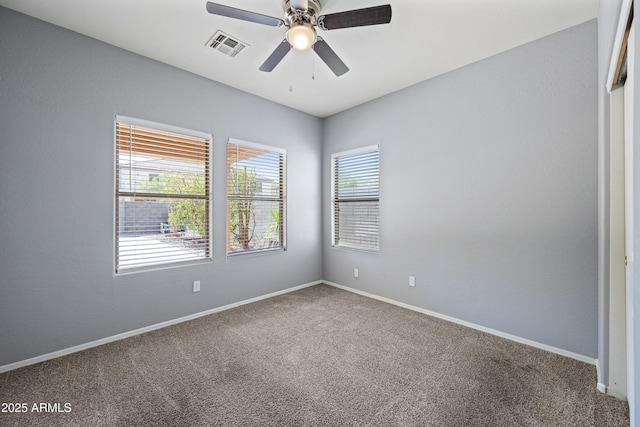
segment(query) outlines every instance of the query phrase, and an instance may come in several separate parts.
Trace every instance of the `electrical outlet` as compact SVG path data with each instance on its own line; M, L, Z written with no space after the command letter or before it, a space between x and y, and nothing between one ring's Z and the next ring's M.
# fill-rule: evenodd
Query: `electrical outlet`
M409 276L409 286L411 287L415 287L415 276Z
M354 278L358 278L359 276L359 270L356 268L354 268Z
M198 280L193 282L193 292L199 292L200 290L200 281Z

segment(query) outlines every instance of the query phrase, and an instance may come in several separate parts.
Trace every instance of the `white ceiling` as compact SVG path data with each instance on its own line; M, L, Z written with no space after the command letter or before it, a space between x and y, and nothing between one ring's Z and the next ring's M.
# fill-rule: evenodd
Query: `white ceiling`
M391 24L318 32L351 70L337 78L312 51L291 51L271 74L257 69L284 38L286 27L278 28L212 15L206 12L206 0L0 0L1 5L242 90L320 117L324 117L528 42L597 17L598 0L323 0L320 15L389 3L393 7ZM204 46L216 30L220 30L250 45L234 59ZM214 0L218 3L267 15L282 18L282 0Z

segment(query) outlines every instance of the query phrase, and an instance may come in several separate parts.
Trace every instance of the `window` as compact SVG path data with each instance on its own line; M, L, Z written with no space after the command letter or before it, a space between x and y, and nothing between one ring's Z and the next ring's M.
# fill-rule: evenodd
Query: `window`
M211 138L207 135L119 116L116 119L116 255L116 272L210 259L210 154Z
M353 248L374 251L379 251L379 146L373 146L332 155L332 244L334 246Z
M227 214L228 220L227 243L227 254L232 255L270 250L284 250L286 246L285 241L285 221L286 193L285 189L286 151L251 143L230 139L227 148L227 165L228 169L227 190Z

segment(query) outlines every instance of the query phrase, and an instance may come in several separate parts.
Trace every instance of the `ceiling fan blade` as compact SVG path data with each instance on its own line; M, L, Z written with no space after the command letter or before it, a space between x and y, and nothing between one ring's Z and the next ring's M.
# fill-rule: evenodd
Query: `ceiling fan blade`
M318 55L327 65L334 73L336 76L340 76L346 73L349 69L344 63L322 38L319 37L314 45L314 50Z
M291 47L287 40L285 38L259 68L259 70L266 72L271 72L281 61L287 54L290 51Z
M318 17L318 27L324 30L330 30L353 27L373 25L386 24L391 21L392 11L390 4L384 5L324 15Z
M207 11L212 14L218 15L261 24L277 27L284 25L284 22L280 19L256 13L219 4L211 2L207 2Z
M308 8L308 0L290 0L290 6L295 9L300 10L306 11Z

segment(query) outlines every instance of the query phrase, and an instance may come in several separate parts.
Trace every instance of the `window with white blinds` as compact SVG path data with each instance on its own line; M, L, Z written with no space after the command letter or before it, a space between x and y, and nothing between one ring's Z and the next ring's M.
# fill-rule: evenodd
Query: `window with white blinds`
M227 255L233 255L271 250L284 250L286 246L286 231L285 227L286 209L286 150L230 139L227 146L227 215L228 219L227 236Z
M211 139L209 135L119 116L116 119L116 229L115 262L116 272L122 272L211 259L210 254L211 231L210 224L210 161Z
M332 244L335 246L372 251L379 251L379 146L372 146L332 155Z

